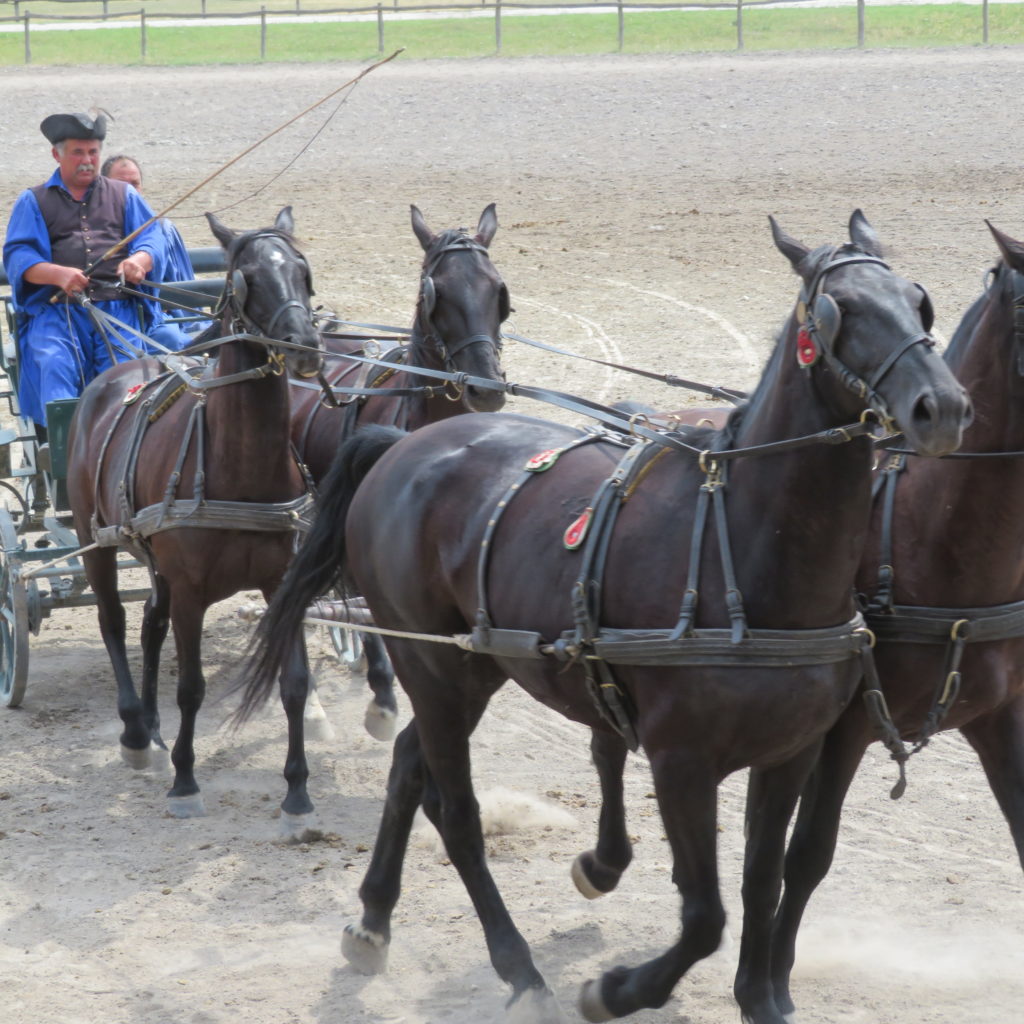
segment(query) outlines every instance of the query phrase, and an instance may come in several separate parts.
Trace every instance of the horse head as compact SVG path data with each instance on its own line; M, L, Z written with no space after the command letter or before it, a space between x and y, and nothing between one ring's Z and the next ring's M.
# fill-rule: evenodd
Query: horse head
M922 455L942 455L957 449L972 411L966 392L934 349L932 304L924 288L895 274L884 261L878 237L860 209L853 212L849 223L850 243L811 249L786 234L770 216L774 242L804 282L795 313L797 363L815 376L819 391L846 414L859 416L866 407L873 410L885 426L902 431L909 443Z
M471 236L464 229L450 230L435 234L427 227L420 209L411 205L412 228L425 253L417 309L415 330L436 359L449 372L498 381L506 379L500 361L501 340L500 327L511 311L508 290L489 258L488 248L497 228L495 206L492 202L482 213L475 234ZM461 390L461 399L471 412L497 412L504 404L504 391L469 384Z
M994 286L1005 288L1007 293L1007 307L1013 311L1013 331L1012 370L1019 376L1024 376L1024 313L1020 312L1024 309L1024 244L1000 231L986 220L987 225L995 240L1002 258L1002 265L996 268Z
M212 213L206 213L212 232L227 253L228 263L224 299L225 315L231 317L231 332L239 331L255 335L272 349L274 342L284 343L283 357L289 371L304 377L315 376L321 367L320 338L314 326L310 300L313 293L311 270L293 237L294 224L290 206L279 211L273 227L242 232L228 228Z

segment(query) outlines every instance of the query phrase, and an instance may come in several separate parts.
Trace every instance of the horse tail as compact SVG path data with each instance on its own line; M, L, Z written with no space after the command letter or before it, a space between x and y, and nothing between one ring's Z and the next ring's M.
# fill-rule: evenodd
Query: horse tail
M405 435L404 431L391 427L374 425L361 428L340 447L318 491L315 520L258 623L250 643L243 676L233 690L242 692L241 704L232 719L237 726L243 724L269 697L276 679L295 643L302 640L303 623L309 605L335 587L344 587L346 559L345 528L349 507L360 483L380 457Z

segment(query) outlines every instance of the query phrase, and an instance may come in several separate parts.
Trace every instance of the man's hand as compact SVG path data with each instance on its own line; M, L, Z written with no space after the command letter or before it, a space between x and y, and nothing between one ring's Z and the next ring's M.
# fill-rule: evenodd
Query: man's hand
M58 266L58 280L54 282L68 297L85 291L89 284L89 279L82 271L72 267Z
M41 262L30 266L24 273L24 278L32 284L53 286L70 296L83 291L89 286L89 280L80 269L73 267L51 263Z
M147 252L141 251L124 259L118 266L118 274L131 284L136 285L143 281L152 266L152 260Z

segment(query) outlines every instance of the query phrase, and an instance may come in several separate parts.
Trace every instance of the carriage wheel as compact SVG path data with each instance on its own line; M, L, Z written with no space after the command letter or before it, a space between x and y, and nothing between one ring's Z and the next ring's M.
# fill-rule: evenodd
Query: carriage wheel
M18 707L23 699L27 678L29 647L28 601L24 582L17 575L20 565L17 555L21 549L16 530L8 509L0 508L0 616L0 699L8 707Z
M0 480L0 487L10 494L2 494L3 500L11 511L13 516L23 523L26 521L29 515L29 505L25 496L12 484L6 480ZM16 507L11 509L11 495L16 500Z
M352 671L365 671L366 663L362 642L359 634L355 631L334 627L329 627L330 636L337 657Z

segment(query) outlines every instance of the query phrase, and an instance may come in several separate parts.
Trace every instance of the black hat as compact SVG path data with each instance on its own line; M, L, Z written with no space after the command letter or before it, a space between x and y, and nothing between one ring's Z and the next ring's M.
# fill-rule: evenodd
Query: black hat
M94 119L83 112L73 114L53 114L44 119L39 127L50 143L54 145L68 139L92 139L101 140L105 138L107 118L100 113Z

